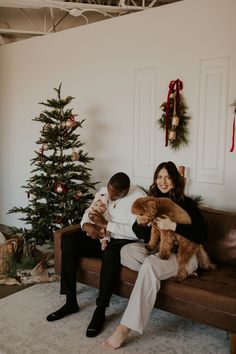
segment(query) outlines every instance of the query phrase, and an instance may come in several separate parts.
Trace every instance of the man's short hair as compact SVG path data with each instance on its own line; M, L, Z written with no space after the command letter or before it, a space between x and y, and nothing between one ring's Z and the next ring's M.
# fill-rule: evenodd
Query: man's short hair
M109 184L116 190L119 191L124 191L130 188L130 179L127 174L126 174L122 172L117 172L119 173L114 174L110 179L108 183Z

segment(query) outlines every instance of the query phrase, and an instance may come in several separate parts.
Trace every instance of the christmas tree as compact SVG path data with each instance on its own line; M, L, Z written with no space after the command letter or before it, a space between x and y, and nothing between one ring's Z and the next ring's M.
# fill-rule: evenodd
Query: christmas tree
M57 98L49 99L45 102L39 102L46 108L36 117L32 120L42 124L41 135L36 143L39 147L38 151L35 151L36 157L30 160L34 168L31 172L31 177L27 180L27 184L21 187L26 190L29 201L27 207L14 207L7 213L21 213L25 215L19 219L32 226L28 229L24 229L24 235L27 243L31 240L39 244L52 240L53 233L56 229L80 222L83 214L85 210L89 205L93 197L93 193L97 182L92 182L91 177L91 170L87 165L94 159L84 152L82 146L85 144L80 141L80 135L76 132L77 128L81 128L84 120L78 120L76 115L72 113L72 109L67 107L75 97L69 96L65 98L61 98L61 84L58 89L54 88L57 94Z

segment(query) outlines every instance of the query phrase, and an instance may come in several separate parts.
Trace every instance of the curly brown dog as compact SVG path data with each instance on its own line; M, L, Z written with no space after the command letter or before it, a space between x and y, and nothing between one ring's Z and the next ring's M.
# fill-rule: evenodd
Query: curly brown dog
M146 247L150 252L156 249L160 240L159 251L159 257L162 259L168 259L171 251L175 245L178 245L177 255L178 267L178 272L175 278L175 282L182 282L188 275L186 267L191 257L196 253L198 260L199 267L203 269L213 269L216 267L211 262L207 253L204 249L202 245L199 245L189 240L173 231L159 229L157 225L157 219L155 218L165 215L169 216L172 221L183 224L191 224L191 220L188 213L171 200L166 198L144 197L136 199L132 206L132 213L137 215L137 222L144 225L151 224L151 235L150 240L146 245Z

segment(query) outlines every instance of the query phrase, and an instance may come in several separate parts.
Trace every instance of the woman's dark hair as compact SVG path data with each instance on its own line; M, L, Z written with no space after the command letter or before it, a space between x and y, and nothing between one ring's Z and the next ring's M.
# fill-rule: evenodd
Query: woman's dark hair
M116 190L121 192L126 190L130 188L130 178L126 174L122 172L119 172L117 173L111 177L108 183L109 184Z
M173 200L173 201L178 202L184 198L184 179L180 174L176 166L172 161L167 161L169 162L163 162L157 166L157 167L154 173L153 180L152 184L149 189L149 194L150 196L159 197L163 197L163 195L156 185L156 181L159 173L164 167L166 169L171 180L174 186L174 187L169 193L168 197Z

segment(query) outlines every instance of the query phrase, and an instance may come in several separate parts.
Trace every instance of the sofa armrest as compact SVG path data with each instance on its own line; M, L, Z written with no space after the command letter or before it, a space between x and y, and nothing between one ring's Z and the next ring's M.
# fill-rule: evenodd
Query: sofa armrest
M74 224L76 225L71 225L60 229L55 231L54 234L54 263L55 273L56 275L60 275L61 271L61 240L62 236L65 236L76 233L80 230L80 224Z

